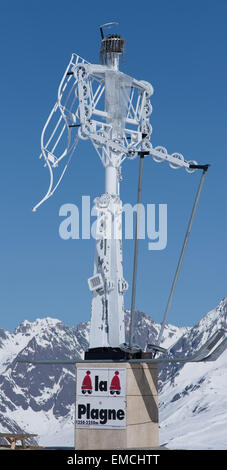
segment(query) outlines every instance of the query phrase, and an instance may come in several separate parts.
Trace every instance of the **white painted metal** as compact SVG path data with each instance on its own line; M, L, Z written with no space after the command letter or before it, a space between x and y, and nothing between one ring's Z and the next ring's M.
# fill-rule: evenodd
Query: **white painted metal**
M50 183L47 192L40 202L33 207L34 211L45 201L54 194L63 177L75 150L79 139L85 140L90 139L94 146L105 168L114 159L114 166L119 168L124 160L136 158L138 151L144 150L150 152L156 162L167 161L173 169L183 167L190 172L195 172L189 168L190 163L197 163L193 161L186 161L181 154L174 153L170 156L164 147L157 146L153 149L150 139L152 128L149 119L152 109L150 97L153 93L153 87L147 82L136 80L117 70L118 58L109 60L109 65L90 64L78 55L73 54L63 76L59 86L57 100L44 126L41 136L41 151L40 158L44 157L44 162L50 173ZM114 119L115 130L118 117L121 127L121 135L120 140L114 133L114 128L107 110L103 107L104 101L103 96L106 92L107 84L116 81L120 89L121 104L121 114ZM66 157L66 163L55 181L54 174L58 173L59 163ZM123 111L127 111L125 117Z
M93 275L88 281L89 287L92 292L91 324L90 333L90 348L101 347L116 347L125 342L124 311L123 297L128 285L123 276L121 224L122 226L122 204L120 197L121 164L126 159L133 159L137 157L139 150L149 152L157 162L167 161L172 168L178 168L183 167L190 172L195 171L189 168L191 162L186 161L182 155L178 153L170 155L164 147L153 147L150 141L151 130L150 117L152 110L150 99L153 93L153 88L150 83L137 80L119 71L119 54L107 54L106 65L88 63L78 55L73 54L64 74L59 87L57 101L52 110L44 127L41 137L41 156L50 173L50 185L43 199L32 209L35 210L54 193L61 181L72 157L79 139L85 140L90 139L101 160L105 170L105 193L94 200L94 206L98 216L97 221L97 236L95 250L95 258ZM61 161L66 158L65 166L61 169ZM60 171L55 182L55 176Z

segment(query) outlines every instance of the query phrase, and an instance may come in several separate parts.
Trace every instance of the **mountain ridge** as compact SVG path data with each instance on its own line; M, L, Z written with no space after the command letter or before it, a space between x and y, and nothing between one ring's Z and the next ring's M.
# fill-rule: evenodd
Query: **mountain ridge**
M16 428L27 432L35 432L40 436L39 443L45 445L55 445L64 441L65 445L73 445L74 398L75 390L75 381L74 366L21 364L18 359L47 360L74 360L83 357L83 352L88 348L89 330L89 322L81 323L75 328L68 327L63 322L56 318L47 317L37 318L34 322L24 321L11 333L0 329L0 425L2 432L6 430L13 432ZM203 364L201 371L196 364L194 369L182 364L164 365L159 365L159 387L160 439L169 441L171 446L175 445L174 431L176 424L173 418L184 413L188 406L190 410L189 422L199 416L205 416L211 408L200 395L201 390L209 390L209 398L213 401L213 393L210 389L209 381L204 375L205 369L214 383L214 376L221 381L215 366L222 365L224 376L227 369L227 358L224 353L215 364ZM227 316L227 298L225 297L222 301L193 327L178 327L167 324L164 333L161 345L167 348L172 356L185 356L197 350L217 329L222 328L226 330ZM135 342L145 350L148 343L154 343L157 339L160 328L160 324L155 323L150 316L137 310L135 322L137 326L135 333ZM125 310L126 340L129 330L129 310ZM222 394L222 386L217 393ZM185 374L188 369L189 375Z

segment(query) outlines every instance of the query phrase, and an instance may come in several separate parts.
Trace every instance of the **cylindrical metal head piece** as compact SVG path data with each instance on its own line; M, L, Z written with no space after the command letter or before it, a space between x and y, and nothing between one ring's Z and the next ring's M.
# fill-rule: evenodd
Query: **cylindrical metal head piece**
M111 53L115 53L122 54L124 51L125 41L120 35L114 34L110 34L108 35L102 39L101 49L101 53L104 54Z
M114 34L110 34L105 37L102 38L101 48L100 53L100 60L101 64L107 64L107 63L111 64L111 63L116 61L116 58L118 61L121 54L122 56L124 51L125 45L125 41L120 35Z

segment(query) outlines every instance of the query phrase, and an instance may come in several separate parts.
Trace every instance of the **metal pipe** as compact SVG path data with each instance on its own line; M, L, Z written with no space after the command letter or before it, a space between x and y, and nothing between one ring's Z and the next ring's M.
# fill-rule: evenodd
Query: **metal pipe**
M138 185L137 205L136 218L136 231L135 236L134 255L133 276L132 285L131 308L130 324L129 337L129 347L132 348L133 337L134 321L135 307L136 285L137 272L138 258L138 236L139 232L140 214L141 193L142 191L142 182L143 168L144 156L145 152L140 152L139 178Z
M176 270L174 278L168 300L164 315L164 317L161 326L160 332L158 337L157 344L158 345L160 344L165 326L173 295L176 285L178 277L181 267L185 252L190 233L193 221L199 200L207 169L208 168L204 169L202 174L197 192L192 211L190 219L188 225L185 237L180 256Z

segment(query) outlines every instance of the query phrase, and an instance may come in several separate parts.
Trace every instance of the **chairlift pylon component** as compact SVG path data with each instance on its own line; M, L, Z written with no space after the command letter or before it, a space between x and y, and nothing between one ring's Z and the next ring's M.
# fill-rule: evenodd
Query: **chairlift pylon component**
M138 186L137 199L136 222L136 228L134 246L134 255L133 272L132 285L131 304L130 317L129 340L129 346L131 350L133 346L134 321L135 309L136 285L137 277L138 255L138 236L139 232L140 214L141 200L142 186L143 166L144 160L144 156L148 154L148 152L139 152L140 157L139 174Z
M199 170L200 169L204 169L200 180L193 207L187 228L184 240L179 259L175 273L170 292L162 323L161 322L161 327L157 342L157 345L160 345L167 319L167 317L172 301L173 296L176 286L183 260L185 253L186 248L191 230L194 218L198 204L202 188L207 170L210 165L200 166ZM198 168L198 165L195 166Z
M147 344L147 348L150 349L154 350L156 352L166 353L167 351L167 349L159 346L160 345L152 344Z
M34 206L34 211L44 202L54 194L63 177L78 143L79 139L85 140L90 139L96 150L105 168L109 161L119 168L124 160L136 158L139 152L149 150L155 161L161 162L166 160L175 169L183 167L188 171L194 172L197 168L195 161L193 167L190 161L186 161L182 155L175 153L169 155L166 148L161 146L153 147L150 141L152 130L149 120L152 110L150 99L154 91L152 85L145 81L139 81L119 71L117 60L123 51L123 45L118 52L109 53L106 46L104 53L109 61L112 55L116 59L116 64L108 63L107 65L91 64L77 54L73 54L64 73L58 89L57 100L44 126L41 136L41 153L39 158L44 158L44 165L48 167L50 174L50 183L47 193L39 203ZM108 96L111 106L107 113L103 97L106 92L107 83L118 88L118 102L114 103L113 96ZM64 159L68 160L61 171L56 183L54 183L54 174ZM116 127L120 130L118 138L114 137L114 131ZM109 43L114 42L117 35L110 35ZM120 158L113 160L110 149ZM114 111L118 118L112 119ZM111 107L116 108L116 104L119 108L118 112Z
M76 54L73 54L61 80L58 91L57 100L44 126L41 136L41 156L50 173L50 185L45 195L33 209L34 211L54 194L66 172L79 140L90 140L94 147L105 169L105 193L95 199L94 207L98 216L97 234L93 275L87 280L92 294L92 306L90 336L90 348L115 348L125 343L124 306L123 298L128 286L123 276L121 222L122 224L122 203L120 199L121 166L124 161L135 159L141 152L151 155L156 162L168 162L171 168L176 169L183 168L190 173L197 171L197 163L191 160L187 161L180 152L169 154L166 148L162 146L153 147L151 140L152 127L150 121L152 106L150 100L154 91L151 84L142 80L138 80L119 71L119 59L124 52L125 42L121 35L111 34L104 36L103 30L116 23L108 23L100 27L102 64L92 64ZM118 237L111 236L115 230L118 226Z

